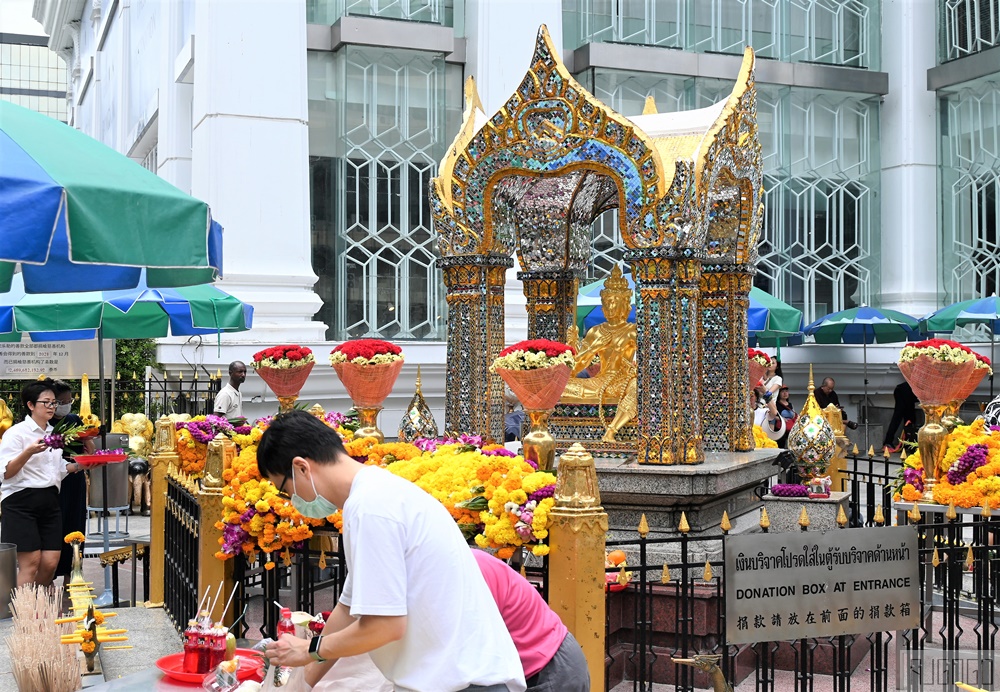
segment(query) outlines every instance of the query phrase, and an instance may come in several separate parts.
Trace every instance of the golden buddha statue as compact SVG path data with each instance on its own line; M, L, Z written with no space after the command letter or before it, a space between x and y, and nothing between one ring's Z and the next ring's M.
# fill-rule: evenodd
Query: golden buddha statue
M635 359L637 344L636 325L627 321L631 307L632 290L617 264L601 290L601 303L607 321L591 328L577 347L576 363L560 402L564 404L582 404L597 405L604 424L603 405L617 404L617 411L613 420L607 425L603 441L614 442L618 429L636 417L637 409L636 370ZM600 362L600 371L592 377L580 378L574 376L589 367L596 356ZM575 342L575 325L571 330L570 343Z

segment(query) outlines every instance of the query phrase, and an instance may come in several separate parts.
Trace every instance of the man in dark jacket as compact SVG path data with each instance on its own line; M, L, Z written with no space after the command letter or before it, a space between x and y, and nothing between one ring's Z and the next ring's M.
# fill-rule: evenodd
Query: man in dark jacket
M841 411L846 426L851 429L857 429L858 425L855 421L850 421L844 407L840 404L838 396L834 389L835 383L833 378L828 377L824 379L820 388L814 391L814 397L821 408L825 409L828 405L832 404Z

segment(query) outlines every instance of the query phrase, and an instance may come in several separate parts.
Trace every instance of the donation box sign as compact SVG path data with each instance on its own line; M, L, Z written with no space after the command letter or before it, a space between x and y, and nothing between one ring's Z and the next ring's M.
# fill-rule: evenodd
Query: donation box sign
M726 638L729 644L781 641L916 628L919 622L918 548L916 526L845 529L820 533L797 532L732 536L725 539Z

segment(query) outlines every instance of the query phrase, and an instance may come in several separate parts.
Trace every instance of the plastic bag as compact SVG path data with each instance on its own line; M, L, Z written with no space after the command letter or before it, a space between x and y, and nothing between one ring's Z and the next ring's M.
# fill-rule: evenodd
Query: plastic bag
M393 686L381 673L368 654L338 659L330 670L313 688L313 692L393 692Z
M294 668L271 666L265 673L265 677L259 692L310 692L311 688L305 681L304 668L300 667Z

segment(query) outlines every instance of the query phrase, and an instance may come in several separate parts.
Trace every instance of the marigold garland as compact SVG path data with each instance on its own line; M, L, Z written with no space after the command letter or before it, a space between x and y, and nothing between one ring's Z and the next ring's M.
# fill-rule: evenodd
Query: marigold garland
M982 506L987 501L993 509L1000 508L1000 430L987 428L984 420L980 418L965 426L957 426L949 436L945 453L941 463L941 478L934 486L932 492L934 501L944 506L954 502L957 507L969 508ZM916 502L923 498L924 469L919 450L906 459L898 476L894 497L895 501ZM974 468L969 462L970 449L974 450L980 446L985 448L986 462ZM964 480L954 485L949 479L949 475L956 480L964 476ZM962 469L972 468L968 473Z
M177 451L180 458L180 470L197 478L203 473L207 457L207 445L195 440L189 430L185 428L177 431L176 435Z
M755 424L753 427L753 433L755 444L755 448L759 449L772 448L778 448L777 442L769 438L760 426Z

